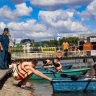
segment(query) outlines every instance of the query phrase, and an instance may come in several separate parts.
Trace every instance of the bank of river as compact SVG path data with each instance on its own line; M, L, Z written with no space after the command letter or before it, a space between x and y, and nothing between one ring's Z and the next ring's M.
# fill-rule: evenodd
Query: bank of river
M33 92L34 94L33 89L32 90L28 90L22 89L18 87L16 87L17 81L12 78L14 77L11 77L7 79L7 80L0 91L0 96L33 96ZM31 86L31 84L29 83L26 84L29 86Z

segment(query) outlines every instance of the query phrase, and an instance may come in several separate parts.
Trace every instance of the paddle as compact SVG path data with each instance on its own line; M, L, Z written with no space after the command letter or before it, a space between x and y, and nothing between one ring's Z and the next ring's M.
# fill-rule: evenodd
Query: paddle
M85 76L85 78L91 78L87 80L89 81L88 82L85 87L83 91L86 92L89 85L92 80L93 77L94 79L94 76L89 77L91 76ZM77 79L81 78L81 76L77 76L73 75L75 76L71 76L71 80L79 80ZM95 78L96 78L96 77L95 76Z
M84 92L86 92L86 90L88 87L91 81L91 79L89 79L88 82L85 87Z
M49 71L53 73L54 78L56 78L56 74L55 76L56 71L52 70L49 68L48 69Z
M86 78L89 78L91 79L88 79L88 82L85 87L84 92L86 92L89 85L92 80L92 78L96 78L95 76L91 76L91 78L90 76L86 76Z
M67 74L60 74L60 75L62 78L69 77Z

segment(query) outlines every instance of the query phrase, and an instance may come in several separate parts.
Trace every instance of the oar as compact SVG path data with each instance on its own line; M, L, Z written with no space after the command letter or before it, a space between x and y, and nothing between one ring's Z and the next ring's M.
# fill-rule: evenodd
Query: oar
M88 82L85 87L84 92L86 92L86 90L88 87L91 81L91 79L89 79Z
M90 76L85 76L85 78L89 78L88 81L88 82L85 87L84 91L85 93L89 85L92 80L92 78L96 78L96 76L92 76L94 75Z
M61 74L59 75L63 78L69 77L67 74Z
M91 76L86 76L83 78L90 78L88 81L88 82L85 87L83 91L86 92L87 89L89 85L92 80L93 77L94 79L94 76L89 77ZM77 80L83 76L77 76L73 75L72 77L71 75L71 80Z
M56 74L55 76L56 71L52 70L48 68L49 71L53 73L54 77L55 78L56 78Z
M72 75L71 77L70 75L71 80L77 80L81 78L90 78L88 79L96 78L96 77L92 76L88 76L80 75L81 76L76 75Z

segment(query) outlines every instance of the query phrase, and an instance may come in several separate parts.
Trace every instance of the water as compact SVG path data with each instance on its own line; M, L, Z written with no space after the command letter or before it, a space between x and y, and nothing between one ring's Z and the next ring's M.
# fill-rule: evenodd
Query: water
M51 85L49 81L45 80L41 79L43 80L33 80L29 81L32 83L32 86L34 90L34 96L53 96L53 90Z
M53 93L53 90L51 85L49 81L45 80L32 80L30 81L34 90L33 92L34 96L96 96L96 92L88 92L90 93L86 92L88 93L80 92L76 92L62 93ZM90 58L87 63L80 63L82 62L81 58L80 60L62 60L61 63L65 63L65 64L69 63L74 64L73 67L80 67L85 66L86 67L90 66L92 70L92 65L94 64L92 60ZM41 62L40 60L39 65L43 63ZM90 72L91 75L93 72ZM75 63L72 63L73 62Z
M83 92L76 92L62 93L53 93L53 90L51 85L49 81L45 80L34 80L30 81L32 84L33 89L34 87L34 96L96 96L96 92L85 92L87 93Z

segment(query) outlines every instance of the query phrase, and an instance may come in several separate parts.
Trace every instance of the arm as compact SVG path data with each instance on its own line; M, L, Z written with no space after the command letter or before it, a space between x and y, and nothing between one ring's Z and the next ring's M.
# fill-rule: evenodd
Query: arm
M53 79L51 78L50 78L45 75L41 72L37 70L36 70L33 68L31 68L33 73L38 76L42 78L46 79L50 81Z
M0 49L2 46L1 41L0 43Z
M54 66L55 65L51 65L47 66L44 66L44 68L53 68Z
M2 40L2 35L0 35L0 46L1 50L3 50L2 43L1 44Z
M0 41L0 47L2 51L3 49L1 42Z

